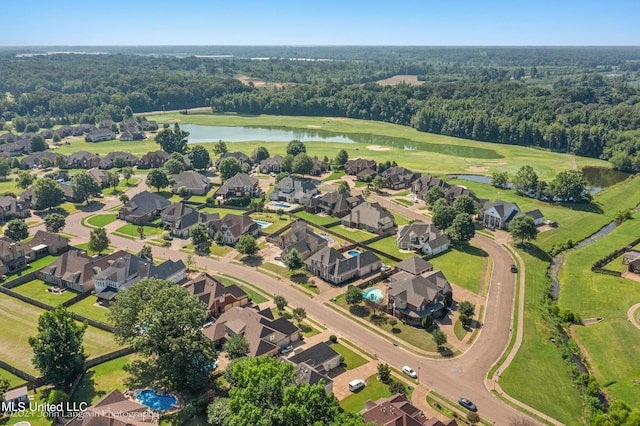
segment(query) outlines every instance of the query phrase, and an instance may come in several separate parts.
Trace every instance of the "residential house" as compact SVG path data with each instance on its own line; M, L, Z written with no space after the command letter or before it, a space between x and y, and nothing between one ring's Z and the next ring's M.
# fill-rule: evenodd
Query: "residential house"
M488 201L483 204L483 225L490 227L494 227L502 229L506 229L508 227L508 223L521 211L517 204L504 201L498 199L493 202Z
M101 169L97 168L92 168L86 171L88 172L86 173L93 177L96 182L98 183L101 188L105 188L109 186L108 181L107 172Z
M52 139L53 137L53 130L49 129L43 129L39 134L43 139L48 140Z
M67 426L98 426L102 425L117 426L147 426L158 423L159 415L144 405L129 397L124 395L120 390L116 389L106 395L93 405L89 407L64 425Z
M98 167L100 162L100 158L99 155L90 153L86 151L78 151L67 156L68 167L74 169L78 169L82 168L87 169Z
M30 402L29 403L29 398L28 389L27 385L23 385L16 388L8 390L3 396L4 398L2 403L3 411L0 407L0 414L4 413L12 413L18 411L28 411Z
M365 182L369 182L373 180L376 176L377 174L376 170L372 169L364 169L357 173L356 176L357 180Z
M352 209L350 213L342 218L341 223L347 227L362 229L378 234L383 234L391 231L395 225L393 215L382 207L379 203L371 203L367 202L359 205Z
M452 185L445 189L445 199L447 200L448 204L452 205L459 197L464 195L470 197L474 202L475 206L479 206L486 200L480 200L474 192L463 186L457 185Z
M169 201L160 195L146 191L143 191L133 196L130 200L125 203L118 213L118 217L123 220L136 224L141 224L152 221L157 216L167 207L171 204Z
M335 249L330 247L325 247L314 254L304 261L306 269L315 275L330 283L338 285L350 280L362 277L380 270L382 263L380 259L371 251L365 251L355 256L346 257L341 253Z
M43 151L30 154L20 160L20 169L31 169L35 168L40 165L41 158L46 158L50 161L52 165L55 164L55 159L59 154L55 153L51 151Z
M413 256L395 264L395 269L399 271L404 271L411 274L415 276L423 274L423 273L433 271L433 265L429 262L424 259L417 256Z
M622 263L629 266L628 267L629 272L636 273L640 272L640 252L633 250L631 250L624 253Z
M255 237L259 236L261 228L251 217L243 215L228 214L221 219L214 219L209 222L209 233L211 237L215 237L216 233L221 232L224 244L232 246L236 244L240 237L247 234Z
M128 118L123 120L120 126L121 131L124 135L125 132L132 137L132 140L142 140L146 139L146 135L143 130L139 123L134 118Z
M373 424L377 426L458 426L458 424L453 418L444 422L434 417L427 419L422 410L412 404L405 395L398 393L390 397L381 398L376 401L368 400L365 403L365 408L360 412L364 418L365 424Z
M115 140L115 133L109 128L104 128L102 129L97 129L92 131L85 136L85 140L88 142L100 142L104 141Z
M258 179L245 173L237 173L236 175L226 180L216 193L216 196L224 200L231 198L243 198L248 197L252 198L260 196L261 192Z
M111 152L101 159L99 165L99 169L110 169L115 167L114 162L116 158L122 157L125 161L127 166L134 166L139 162L138 157L128 152L123 152L117 151L115 152Z
M109 119L107 119L100 121L98 124L98 128L101 129L111 129L114 124L116 124L113 120Z
M236 285L226 285L206 272L202 272L182 286L191 294L195 296L207 306L207 313L214 318L234 307L241 307L250 303L250 297L242 288Z
M297 220L287 232L280 235L277 240L276 244L283 249L282 256L284 259L292 249L296 249L304 261L313 254L322 249L327 247L328 243L327 239L313 231L304 221Z
M73 131L73 127L69 125L63 125L54 131L57 133L62 138L72 136Z
M67 172L63 171L59 171L54 177L54 181L62 183L71 181L70 180L70 178Z
M250 166L253 164L253 160L247 155L241 152L226 152L216 160L215 165L216 168L218 168L221 162L226 158L232 157L237 159L241 164L246 164Z
M532 217L536 226L539 226L543 224L544 220L544 216L540 210L539 209L535 209L527 212L521 213L522 214Z
M243 335L249 344L248 356L253 357L271 355L276 357L281 349L296 342L300 339L300 329L286 318L282 317L275 319L270 307L261 311L248 307L232 307L223 313L212 325L204 327L202 331L215 345L221 344L229 337L236 335Z
M348 193L341 193L337 191L334 191L314 197L307 202L306 206L307 210L315 213L320 212L330 216L343 217L349 213L352 209L361 204L364 203L364 198L360 195L353 196Z
M155 131L159 129L158 123L154 120L150 120L142 119L139 124L143 131Z
M72 136L80 136L88 134L93 131L97 129L94 125L85 123L79 125L72 128Z
M310 175L315 176L319 176L324 172L326 171L327 167L325 163L317 158L318 157L313 157L312 159L313 165L309 173Z
M304 179L288 176L281 179L275 186L273 191L269 196L270 201L283 201L291 203L306 204L309 199L317 194L318 195L317 182L309 179Z
M412 191L416 198L424 200L426 193L432 188L437 186L443 189L443 191L452 186L440 178L427 174L415 180L412 184Z
M6 195L0 197L0 220L10 220L14 218L24 218L30 215L29 207L28 203L19 200L12 196Z
M74 193L72 184L71 180L66 182L56 182L58 186L62 189L64 196L65 201L69 202L73 202L77 201ZM24 197L24 192L23 195Z
M451 286L441 270L432 270L416 275L405 271L401 271L391 276L391 280L387 290L387 307L391 314L413 325L421 325L424 316L431 315L433 319L441 316L451 302L452 294Z
M381 175L385 180L385 187L395 190L409 188L414 181L420 177L420 173L417 173L403 167L397 166L388 169L381 173Z
M357 175L361 172L368 169L372 171L376 169L376 160L369 160L361 158L355 159L349 159L345 166L345 173L348 175Z
M163 210L160 215L164 227L169 229L172 235L182 238L188 238L192 227L198 223L202 223L208 226L211 221L219 219L218 213L211 213L201 212L183 203L173 203Z
M193 171L184 171L176 175L172 175L174 182L172 186L173 193L178 193L179 188L184 187L188 189L191 194L196 195L203 195L207 194L211 186L208 178L200 173Z
M296 372L296 384L305 383L311 385L319 384L321 380L324 382L325 391L331 395L333 388L333 381L328 377L328 373L341 365L341 355L336 351L326 342L321 342L313 346L288 358L288 361L294 364Z
M0 274L4 275L15 272L27 266L27 259L25 256L25 252L23 244L12 240L7 237L3 236L0 239Z
M396 237L396 242L399 249L420 251L431 256L441 253L449 249L451 241L448 235L441 232L433 224L429 224L422 222L415 222L403 226L398 229Z
M59 255L68 251L69 247L69 239L58 234L42 230L37 230L35 234L31 240L23 244L25 255L28 261L31 262L47 255Z
M277 154L272 157L262 160L259 167L260 172L265 174L270 173L279 173L281 170L282 155Z
M6 153L13 157L20 156L30 152L30 145L29 141L22 139L18 139L13 142L2 144L0 144L0 152Z
M137 165L138 169L143 169L158 168L163 167L164 163L169 159L169 154L163 151L153 151L148 153L141 157Z

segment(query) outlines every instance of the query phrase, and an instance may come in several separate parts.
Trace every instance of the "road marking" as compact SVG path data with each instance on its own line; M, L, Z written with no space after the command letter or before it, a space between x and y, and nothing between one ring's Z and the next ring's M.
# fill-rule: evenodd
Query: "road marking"
M450 370L451 373L457 374L461 374L463 373L463 369L459 367L451 367Z

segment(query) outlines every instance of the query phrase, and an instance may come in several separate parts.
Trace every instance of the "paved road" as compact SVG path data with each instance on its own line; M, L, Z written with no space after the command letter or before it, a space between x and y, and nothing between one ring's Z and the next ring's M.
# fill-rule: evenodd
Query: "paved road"
M425 359L390 343L387 339L352 321L348 321L328 307L313 300L305 294L282 282L248 267L201 257L196 257L196 265L211 271L241 277L271 293L285 296L292 306L303 307L308 315L368 352L377 354L380 359L399 369L404 365L411 365L419 374L420 383L437 391L453 401L462 395L475 402L482 417L497 424L509 424L512 419L524 416L493 395L485 385L485 377L488 370L501 355L509 340L515 291L515 279L509 268L512 259L503 247L491 239L479 235L473 240L492 257L494 266L487 299L485 320L477 340L466 353L454 359ZM86 214L79 213L68 216L65 231L77 236L71 243L87 242L90 231L79 223ZM110 234L112 246L139 252L145 241L134 241ZM162 258L176 260L186 258L187 254L174 249L153 247L154 256ZM411 218L425 219L426 217L376 195L382 204ZM131 196L144 189L145 185L140 185L127 193ZM118 200L111 200L106 203L107 208L118 204Z

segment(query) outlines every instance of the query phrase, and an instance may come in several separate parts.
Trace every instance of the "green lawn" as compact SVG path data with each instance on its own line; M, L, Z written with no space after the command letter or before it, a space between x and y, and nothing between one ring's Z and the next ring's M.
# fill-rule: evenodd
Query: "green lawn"
M192 195L186 199L190 202L196 203L205 204L208 198L214 196L214 195L218 188L214 186L207 194L203 195Z
M471 244L450 248L450 250L428 260L434 265L434 269L441 269L450 282L478 294L481 285L482 273L485 262L488 258L488 254L481 249Z
M91 405L108 393L116 389L123 391L126 389L124 382L130 375L122 368L139 357L135 354L114 359L98 365L87 370L77 387L70 400L78 403L83 402L87 402Z
M51 306L57 306L68 300L69 300L78 295L77 293L68 290L61 294L55 294L46 290L52 286L45 283L44 281L35 279L12 289L15 292L34 299L38 300Z
M369 232L365 230L346 227L343 225L339 225L331 228L331 231L338 234L355 240L360 242L369 240L377 236L376 234Z
M230 278L223 276L217 276L216 278L220 280L223 284L228 285L236 285L242 288L250 297L253 302L257 304L263 303L268 301L268 299L249 286L236 281Z
M116 221L117 219L117 214L100 214L88 217L85 222L94 227L104 227Z
M345 175L345 170L341 170L332 171L332 173L321 181L325 182L331 181L339 179L343 176Z
M454 325L454 333L458 340L462 341L466 335L467 334L467 330L463 327L462 323L458 320L457 319Z
M262 228L262 232L266 234L272 234L278 231L291 222L291 217L288 215L279 215L275 213L260 212L250 213L250 217L255 220L263 221L272 223L268 227Z
M86 251L86 252L89 256L93 256L99 253L90 250L89 247L89 243L82 243L80 244L76 244L75 247L82 250ZM100 254L109 254L115 251L114 246L110 246Z
M95 296L91 295L77 303L74 304L69 307L69 310L85 317L99 321L108 324L107 313L109 312L108 308L102 307L97 305Z
M126 182L120 174L121 179L116 188L115 189L110 187L102 189L102 192L104 195L115 196L125 192L132 187L136 186L140 182L139 178L132 177Z
M392 201L403 206L408 207L412 206L414 203L411 201L407 199L403 198L393 198Z
M222 218L228 214L232 214L241 215L245 212L245 210L235 209L220 207L205 207L198 211L210 213L218 213L220 217L221 218Z
M30 263L28 267L12 273L7 274L10 280L15 277L24 275L34 271L36 271L53 262L58 256L51 255L47 255Z
M373 248L397 257L402 259L406 259L411 257L416 254L413 252L403 251L401 252L398 248L396 242L396 236L391 235L368 245ZM391 261L391 263L385 263L392 266L395 262Z
M392 213L392 214L394 217L394 221L397 226L402 226L407 224L411 221L407 218L397 213Z
M304 211L301 211L294 214L294 215L299 217L310 223L320 226L325 226L332 223L337 222L341 219L329 216L322 216Z
M18 386L26 383L26 381L6 370L0 368L0 379L5 379L9 381L9 386L12 387Z
M344 362L347 370L355 369L367 363L368 361L357 353L348 347L340 343L335 343L330 346L344 358Z
M139 225L130 224L126 224L114 231L114 234L127 237L128 238L136 240L140 238L138 231ZM160 235L163 233L163 229L159 227L147 226L142 226L144 233L145 237L153 235Z
M359 392L353 393L340 401L340 405L344 410L357 413L364 409L367 400L377 400L381 398L391 396L388 384L381 383L377 379L377 373L363 379L368 379L368 384L362 389Z

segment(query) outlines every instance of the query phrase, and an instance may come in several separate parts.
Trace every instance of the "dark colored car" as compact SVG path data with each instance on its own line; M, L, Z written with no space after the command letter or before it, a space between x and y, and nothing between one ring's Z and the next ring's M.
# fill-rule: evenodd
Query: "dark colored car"
M515 264L511 264L510 269L512 273L517 273L518 271L518 270Z
M476 412L477 410L477 408L475 404L466 398L462 397L460 399L459 397L458 403L465 408L471 411Z

